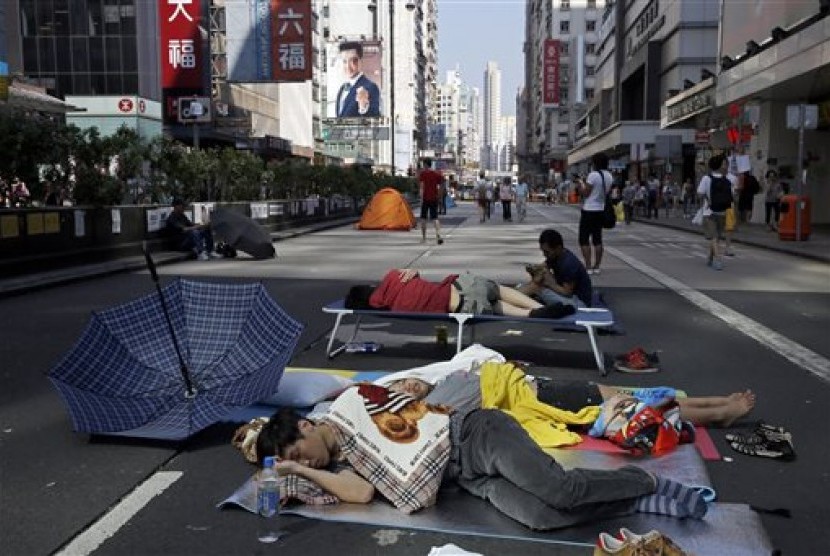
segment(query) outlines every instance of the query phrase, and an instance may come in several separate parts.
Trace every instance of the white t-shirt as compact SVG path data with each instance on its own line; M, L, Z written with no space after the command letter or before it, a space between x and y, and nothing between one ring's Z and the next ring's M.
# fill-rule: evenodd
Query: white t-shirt
M709 198L710 193L711 179L709 174L705 174L700 181L697 190L698 195L704 197L705 201L703 207L703 216L708 216L712 214L712 210L710 209ZM727 173L726 176L732 184L732 193L735 194L737 183L737 177L731 173ZM715 177L721 177L724 175L716 171L710 174Z
M586 184L591 187L589 194L583 204L582 209L588 211L603 211L605 206L605 196L611 189L613 177L607 170L603 170L602 178L599 172L595 171L590 172L586 179ZM604 176L604 186L603 183L603 178Z

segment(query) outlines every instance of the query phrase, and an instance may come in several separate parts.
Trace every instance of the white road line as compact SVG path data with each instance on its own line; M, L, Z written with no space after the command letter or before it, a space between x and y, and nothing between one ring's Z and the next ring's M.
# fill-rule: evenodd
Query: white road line
M793 341L740 313L724 305L683 283L636 259L625 254L618 249L605 246L605 250L625 263L679 294L698 307L721 319L734 328L750 337L825 381L830 383L830 360Z
M137 487L82 533L74 538L67 546L57 553L58 556L70 556L87 555L94 551L105 541L113 535L155 497L159 495L183 475L180 471L156 472Z

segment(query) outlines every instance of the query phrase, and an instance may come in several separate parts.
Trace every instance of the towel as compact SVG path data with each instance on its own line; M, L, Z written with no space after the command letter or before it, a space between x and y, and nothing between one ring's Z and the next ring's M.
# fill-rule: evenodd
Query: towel
M386 375L376 380L374 383L385 387L398 380L409 378L416 378L435 385L442 381L451 374L458 371L477 371L482 364L486 362L504 363L506 359L498 352L478 344L473 344L455 355L451 360L438 362L428 365L404 370Z
M450 451L448 411L416 400L405 394L391 392L381 386L362 384L348 389L335 400L323 421L331 426L342 453L357 473L365 478L397 508L407 514L434 504Z

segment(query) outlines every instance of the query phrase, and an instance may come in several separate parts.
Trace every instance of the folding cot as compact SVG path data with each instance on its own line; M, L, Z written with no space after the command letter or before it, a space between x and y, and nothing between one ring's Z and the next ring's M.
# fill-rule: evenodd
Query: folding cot
M473 329L474 325L483 322L506 321L535 323L553 325L567 324L583 329L587 332L598 370L604 377L607 373L603 353L599 348L597 338L597 329L614 326L614 315L608 308L580 308L574 314L558 319L523 318L500 315L477 315L466 313L422 313L396 312L380 310L354 310L345 308L343 298L323 307L323 312L335 315L335 322L330 335L327 347L327 357L333 358L344 350L349 343L355 340L359 332L362 317L372 317L382 319L396 319L457 322L457 338L456 342L457 352L461 351L463 344L463 333L465 324ZM332 350L342 318L347 315L355 316L355 328L350 338L343 344Z

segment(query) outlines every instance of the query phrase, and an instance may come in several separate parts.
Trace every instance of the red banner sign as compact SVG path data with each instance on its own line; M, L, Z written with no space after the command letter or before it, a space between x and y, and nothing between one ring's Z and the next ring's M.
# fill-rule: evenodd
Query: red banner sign
M555 39L545 39L543 45L543 105L550 106L558 106L560 101L559 95L560 79L559 73L560 69L560 41Z
M159 0L160 53L162 72L162 88L202 88L202 71L203 65L201 39L199 28L202 0Z
M271 4L273 16L272 21L273 75L276 82L290 81L303 81L312 79L312 53L311 49L312 21L311 0L271 0Z

